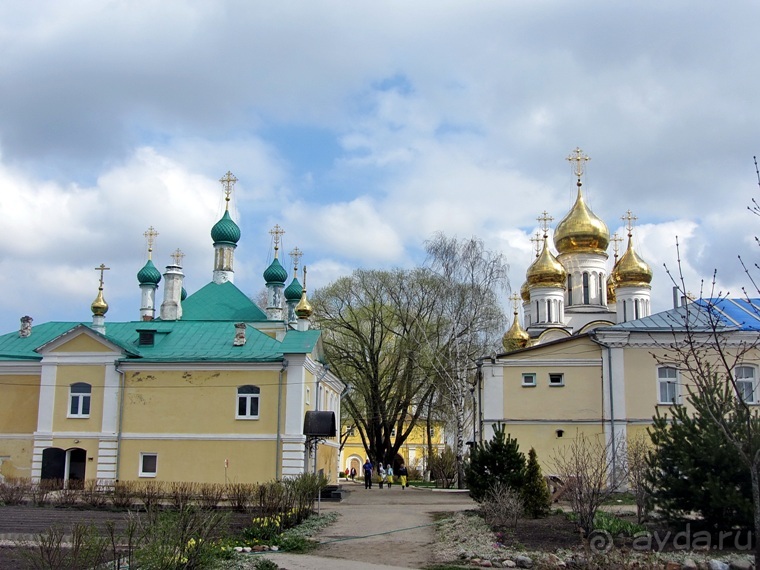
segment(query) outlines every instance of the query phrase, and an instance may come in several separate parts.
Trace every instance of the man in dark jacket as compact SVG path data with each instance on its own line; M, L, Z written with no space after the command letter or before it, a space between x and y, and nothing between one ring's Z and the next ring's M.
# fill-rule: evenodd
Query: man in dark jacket
M373 466L369 459L370 458L366 458L365 464L363 466L364 473L365 489L372 489L372 476Z

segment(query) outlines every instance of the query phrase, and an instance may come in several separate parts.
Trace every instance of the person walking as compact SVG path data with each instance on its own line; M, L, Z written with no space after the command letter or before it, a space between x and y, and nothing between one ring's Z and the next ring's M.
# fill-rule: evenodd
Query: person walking
M386 481L386 471L382 463L381 462L378 468L378 472L380 477L379 485L380 489L382 489L384 484Z
M387 488L390 489L393 482L394 473L391 464L387 464L386 468Z
M355 475L356 477L357 472L355 467L351 467L350 473L350 477L352 482L355 480Z
M402 487L402 491L407 485L407 480L408 472L406 467L404 463L401 463L398 470L399 481Z
M367 457L364 466L363 464L364 474L365 489L372 489L372 478L373 466L368 457Z

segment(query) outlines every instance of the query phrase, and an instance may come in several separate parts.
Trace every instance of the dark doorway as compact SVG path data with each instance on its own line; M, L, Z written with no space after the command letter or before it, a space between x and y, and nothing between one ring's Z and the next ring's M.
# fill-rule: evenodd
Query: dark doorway
M68 487L73 488L80 489L84 487L86 460L86 450L79 448L74 448L66 451L69 455L68 461L69 463L69 483Z
M43 452L41 475L41 479L47 481L49 485L60 487L75 488L83 488L85 478L86 466L86 450L79 448L73 448L68 450L64 450L59 448L46 448Z
M41 478L44 480L58 480L63 481L64 477L65 469L66 452L62 449L58 448L48 448L43 450L42 461Z

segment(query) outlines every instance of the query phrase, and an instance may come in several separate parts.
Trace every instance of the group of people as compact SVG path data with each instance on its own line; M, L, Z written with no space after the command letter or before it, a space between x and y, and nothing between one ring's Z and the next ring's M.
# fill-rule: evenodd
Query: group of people
M385 484L389 490L394 482L394 476L398 476L398 481L401 485L402 490L408 486L407 479L408 475L408 471L403 461L397 470L395 474L391 464L384 466L381 462L378 467L378 473L380 478L379 487L382 489ZM365 489L372 489L372 480L374 467L369 458L367 458L363 466ZM356 471L353 467L351 470L351 478L354 479Z

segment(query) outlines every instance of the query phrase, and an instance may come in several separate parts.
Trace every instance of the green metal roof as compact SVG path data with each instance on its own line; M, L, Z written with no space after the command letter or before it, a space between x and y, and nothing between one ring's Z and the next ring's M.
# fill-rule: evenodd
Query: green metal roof
M185 299L182 303L182 320L226 321L243 322L263 321L267 319L265 313L239 289L231 282L219 284L211 282Z

